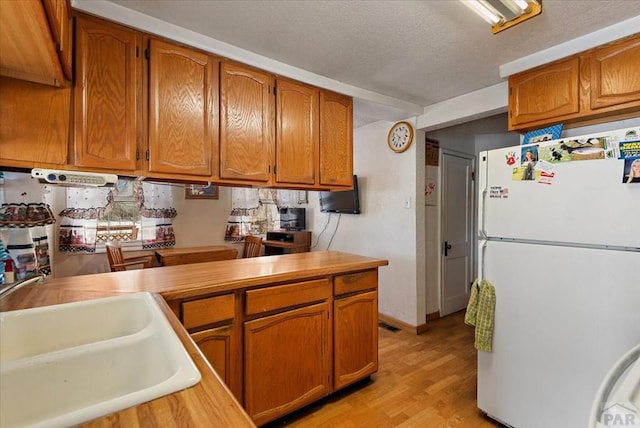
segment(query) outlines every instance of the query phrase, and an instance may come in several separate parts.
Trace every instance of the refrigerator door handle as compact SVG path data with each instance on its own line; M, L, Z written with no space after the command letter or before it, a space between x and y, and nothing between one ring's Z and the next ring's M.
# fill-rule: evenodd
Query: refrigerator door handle
M485 268L484 264L485 256L486 249L488 242L487 240L480 237L479 245L478 260L478 275L477 279L481 281L484 277L484 272Z
M488 181L487 177L488 173L488 152L480 152L480 166L479 168L480 172L478 178L478 187L480 190L480 196L478 199L478 217L479 215L478 227L479 235L486 236L485 222L486 214L485 210L487 193L488 193Z

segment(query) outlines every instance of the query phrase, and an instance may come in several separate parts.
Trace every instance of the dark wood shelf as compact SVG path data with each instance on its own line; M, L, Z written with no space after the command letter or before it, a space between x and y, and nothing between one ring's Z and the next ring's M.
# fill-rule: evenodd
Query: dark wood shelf
M265 255L273 255L291 253L296 253L309 252L310 250L312 232L310 231L272 231L267 233L267 239L262 242L265 247Z

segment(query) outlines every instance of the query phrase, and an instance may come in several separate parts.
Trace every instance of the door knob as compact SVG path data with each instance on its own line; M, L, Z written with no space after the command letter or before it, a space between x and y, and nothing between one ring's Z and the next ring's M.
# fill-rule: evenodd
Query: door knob
M444 255L447 256L448 254L448 249L449 251L452 247L451 244L449 244L446 240L444 243Z

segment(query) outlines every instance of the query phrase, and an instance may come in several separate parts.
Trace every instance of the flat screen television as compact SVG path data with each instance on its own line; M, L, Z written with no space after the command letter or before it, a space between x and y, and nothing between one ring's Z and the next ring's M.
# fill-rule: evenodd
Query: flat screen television
M360 214L360 207L357 175L353 175L353 188L350 190L326 192L320 192L319 196L320 208L322 212L354 214Z
M306 212L305 208L279 208L280 229L287 230L291 230L298 231L306 229Z

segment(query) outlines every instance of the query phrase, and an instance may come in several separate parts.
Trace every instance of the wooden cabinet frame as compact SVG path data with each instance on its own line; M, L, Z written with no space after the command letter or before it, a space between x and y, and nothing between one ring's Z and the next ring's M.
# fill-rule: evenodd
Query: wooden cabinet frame
M378 276L377 268L317 277L301 281L278 282L257 287L240 287L234 291L213 295L193 296L188 299L170 301L169 305L221 378L228 386L256 424L260 425L274 420L330 394L335 391L374 374L378 369L377 291Z
M40 166L110 172L122 175L227 185L266 186L277 188L323 190L351 188L353 172L353 113L352 98L288 79L259 69L219 58L212 54L122 25L76 11L75 54L76 77L73 88L73 133L65 160L45 158ZM66 47L71 41L68 0L26 1L48 27L37 34L49 35L61 47L59 69L70 72L71 49ZM13 158L40 163L42 157L27 151ZM50 13L52 37L45 16L45 10ZM59 84L61 77L56 77L53 84ZM12 162L7 165L23 167Z
M573 124L571 123L590 124L636 117L640 110L640 33L530 70L509 76L509 130L525 131L557 123Z

